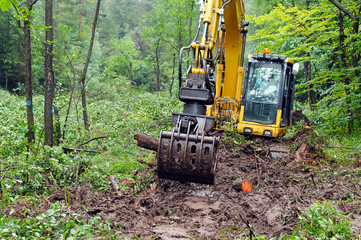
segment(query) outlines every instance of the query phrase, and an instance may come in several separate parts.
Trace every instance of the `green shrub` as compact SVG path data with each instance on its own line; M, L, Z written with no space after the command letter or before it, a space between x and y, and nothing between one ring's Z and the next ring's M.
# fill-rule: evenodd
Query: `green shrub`
M283 238L286 239L298 240L303 239L316 239L320 240L337 239L354 239L351 232L350 219L345 216L327 201L321 201L314 204L307 210L303 214L299 216L299 225L295 229L292 236Z
M0 238L5 239L67 239L69 240L82 238L87 239L99 238L108 239L116 239L116 233L114 228L112 229L110 222L106 222L98 216L85 220L78 214L67 212L67 215L61 210L59 202L55 202L46 212L34 217L29 216L23 219L19 219L9 216L0 216ZM122 226L119 225L114 227L122 230ZM13 211L9 211L11 216Z

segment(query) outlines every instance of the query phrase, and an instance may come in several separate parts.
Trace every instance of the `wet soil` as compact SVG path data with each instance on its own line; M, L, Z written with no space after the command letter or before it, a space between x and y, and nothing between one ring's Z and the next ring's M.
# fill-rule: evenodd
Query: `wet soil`
M71 209L82 213L85 219L96 215L104 217L113 223L119 233L119 238L132 238L136 236L142 239L154 238L159 239L231 239L253 235L264 235L268 238L289 235L297 222L298 215L318 200L332 200L337 208L345 214L354 213L351 217L353 221L354 233L361 233L361 194L359 180L352 175L361 173L351 169L340 169L326 164L327 160L310 132L302 131L289 138L281 140L262 138L250 139L238 149L230 149L225 146L220 147L218 157L215 186L156 179L151 188L137 195L129 193L120 197L112 192L96 192L89 187L73 188L69 194ZM253 189L251 193L233 190L232 184L235 179L247 180L252 183ZM50 198L49 202L64 201L64 191L59 191ZM137 174L144 174L155 169L147 168ZM353 201L349 198L352 193Z
M303 121L306 125L310 126L311 124L310 120L304 115L301 109L295 109L297 110L293 111L292 116L292 125L296 125L298 122Z

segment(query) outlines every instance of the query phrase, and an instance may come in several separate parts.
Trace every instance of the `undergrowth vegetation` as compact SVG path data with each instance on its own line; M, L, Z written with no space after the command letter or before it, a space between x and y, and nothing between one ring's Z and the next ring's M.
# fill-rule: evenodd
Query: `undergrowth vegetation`
M352 233L351 228L349 216L345 216L339 211L328 201L319 201L310 206L310 208L300 214L298 221L299 225L296 225L292 233L292 236L285 236L280 239L285 240L293 240L316 239L322 240L337 239L342 239L347 240L356 239L360 239L361 235L359 235L354 238ZM265 240L268 239L264 236L258 236L252 239L259 240ZM269 240L277 240L273 238Z
M317 202L310 207L310 208L300 215L298 220L299 224L294 231L294 236L288 238L294 240L309 239L353 239L350 223L351 221L350 216L345 216L327 201Z
M114 174L121 183L120 190L127 191L131 190L136 194L150 187L154 177L150 174L139 177L134 173L145 166L136 160L149 162L154 160L155 155L136 146L133 136L138 132L157 137L161 130L168 130L172 128L170 118L172 112L181 110L181 104L174 93L171 98L167 92L152 93L136 90L129 85L120 82L112 84L99 84L97 89L89 94L88 110L90 115L90 132L85 131L82 125L80 106L80 96L76 96L69 115L66 130L64 126L69 95L56 98L55 101L60 110L60 123L65 135L58 146L50 147L43 145L43 120L42 116L43 106L43 96L35 96L33 110L36 122L36 140L34 144L27 144L26 106L22 98L4 91L0 91L0 129L0 186L1 198L0 207L11 211L0 213L0 238L19 239L39 238L58 239L72 239L81 237L89 239L98 237L116 240L116 233L123 228L98 217L86 219L75 213L70 212L59 203L55 203L46 211L37 215L24 215L22 219L12 216L11 204L24 199L39 205L39 200L36 196L48 196L61 189L73 188L78 185L88 185L98 190L107 190L111 188L108 177ZM304 239L308 238L331 239L352 239L350 221L332 206L328 201L316 203L308 210L301 214L293 235L286 239ZM349 154L357 154L357 150L336 148L343 145L361 148L361 139L352 135L342 135L325 138L325 131L321 128L313 129L316 135L314 141L320 140L319 144L331 144L334 148L326 148L327 160L326 164L338 164L342 172L342 166L352 166L353 161ZM245 142L246 138L233 131L225 131L223 143L231 149L236 149ZM300 122L289 131L288 137L305 127L305 122ZM75 151L65 154L63 147L77 147L85 151ZM257 239L264 239L260 235ZM95 140L85 143L90 139Z
M171 112L180 108L180 104L175 97L169 97L169 93L146 93L137 91L128 86L119 84L113 89L99 89L98 95L93 95L87 107L90 114L90 132L85 131L80 118L81 112L76 110L81 107L71 109L65 132L65 137L59 146L49 147L43 145L43 129L36 129L36 143L28 145L26 136L27 130L24 99L0 90L0 122L5 123L0 126L0 153L1 205L12 203L20 196L25 196L35 194L49 194L58 188L71 187L81 183L86 183L98 189L106 189L110 188L108 176L114 174L121 178L134 178L133 173L143 166L135 160L140 158L147 162L155 156L143 151L135 144L133 137L135 133L140 132L157 137L161 129L171 129L171 124L169 120ZM43 101L41 96L36 96L34 100L34 114L37 126L42 126ZM92 152L72 152L66 155L61 147L76 147L90 139L101 137L81 147ZM55 100L60 109L60 114L61 125L65 120L68 100L64 97ZM100 98L103 92L108 95L108 99ZM72 104L79 104L79 95Z
M86 220L79 214L67 211L66 212L61 207L59 202L56 202L45 212L37 216L28 216L24 218L16 218L11 216L14 210L10 210L10 217L1 216L0 221L0 238L5 239L62 239L73 240L81 238L91 239L100 237L108 239L117 239L117 228L120 232L122 225L113 225L109 222L100 220L105 220L97 216Z

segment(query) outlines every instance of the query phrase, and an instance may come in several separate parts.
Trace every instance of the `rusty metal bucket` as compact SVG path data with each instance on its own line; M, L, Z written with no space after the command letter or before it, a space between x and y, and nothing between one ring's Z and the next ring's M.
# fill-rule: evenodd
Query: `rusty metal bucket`
M214 177L216 165L218 137L205 135L212 128L213 118L204 116L194 116L191 121L182 114L173 113L173 121L175 128L170 132L161 131L159 140L158 159L158 177L161 178L181 181L202 183L209 184L214 184Z

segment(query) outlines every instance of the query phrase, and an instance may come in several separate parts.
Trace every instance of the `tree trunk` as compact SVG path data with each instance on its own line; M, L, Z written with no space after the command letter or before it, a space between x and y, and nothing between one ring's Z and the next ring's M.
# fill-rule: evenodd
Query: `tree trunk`
M83 0L81 0L80 2L80 6L79 21L79 32L78 37L79 51L80 53L81 38L81 28L82 12Z
M25 54L26 74L25 78L26 94L27 115L28 135L28 142L31 143L35 142L34 120L33 113L32 89L32 76L31 55L31 45L30 24L30 15L28 15L26 21L24 21L24 28L23 26L25 45ZM32 5L32 0L27 0L27 5L30 10Z
M56 126L55 142L58 146L60 144L61 134L61 129L60 120L59 111L57 106L54 106L54 111L56 122L55 126Z
M171 83L169 89L169 95L171 98L172 94L172 90L175 78L175 71L176 65L175 67L176 58L176 54L173 54L173 65L172 74L172 78Z
M339 36L339 40L341 52L341 58L342 64L344 68L348 68L349 66L348 67L347 55L345 47L345 42L344 25L344 17L342 12L340 10L339 15L339 31L340 35Z
M5 89L7 92L8 88L8 78L6 70L5 71Z
M92 30L91 38L87 57L85 62L82 76L80 80L82 100L83 112L83 117L85 129L89 131L89 126L86 102L85 86L85 82L87 71L91 56L95 35L96 26L99 14L99 12L101 0L97 0L96 10L93 23Z
M133 79L132 78L132 64L130 61L128 71L129 78L129 80L132 84Z
M65 139L65 135L66 129L68 118L70 111L71 106L74 93L76 82L76 77L75 70L73 64L66 51L65 50L66 57L67 57L69 62L72 69L73 77L73 81L72 86L71 93L68 105L68 107L65 120L64 123L63 130L63 134L62 138Z
M46 0L45 5L45 24L46 28L45 51L45 74L44 79L45 83L45 93L44 116L44 144L49 146L53 146L53 110L54 88L54 84L53 61L53 13L52 15L53 7L53 0Z
M160 74L159 57L159 52L160 44L160 40L158 40L156 50L156 90L159 91L160 89Z
M83 112L83 116L84 126L87 131L89 131L89 124L87 111L86 106L87 108L86 103L86 96L85 85L85 81L81 81L80 83L81 89L82 102Z
M360 59L360 56L356 51L352 51L351 54L352 59L353 67L357 68L358 67L358 63ZM360 6L360 10L358 16L357 15L356 19L353 24L353 34L354 36L358 35L359 31L359 20L361 8ZM355 47L355 43L360 40L358 39L352 38L351 43L353 47ZM359 70L355 70L355 74L357 78L358 77L360 73Z
M26 84L26 79L25 81L23 80L24 76L24 72L27 70L24 71L23 66L24 58L23 54L24 51L22 43L22 37L23 37L19 32L18 41L18 52L17 75L17 81L19 84L23 82L25 82L25 86ZM27 50L25 48L25 55ZM24 25L25 27L25 23L24 21ZM25 63L26 65L26 61L25 59ZM25 31L24 29L23 31ZM30 22L30 19L29 20ZM31 59L31 56L30 57ZM14 82L15 84L15 81ZM14 87L14 84L13 85Z

